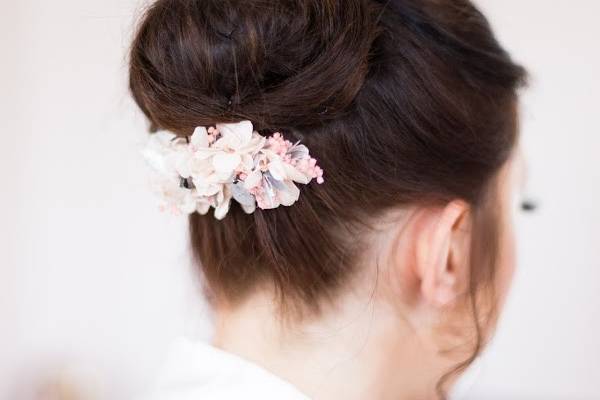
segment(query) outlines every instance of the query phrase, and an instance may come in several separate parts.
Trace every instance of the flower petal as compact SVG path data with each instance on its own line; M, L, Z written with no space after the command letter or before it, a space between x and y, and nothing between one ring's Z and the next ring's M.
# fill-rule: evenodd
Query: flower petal
M287 178L299 183L306 184L308 184L312 178L312 177L306 175L292 165L285 163L284 162L284 166L286 173Z
M286 182L286 186L287 186L286 190L278 190L277 192L278 198L281 204L285 206L290 206L298 200L300 192L294 183L290 182Z
M213 166L217 175L222 179L229 179L233 174L236 169L241 162L241 156L235 153L231 153L219 152L214 156L212 160Z
M296 159L309 158L309 151L307 147L305 145L296 143L298 144L293 145L288 151L288 153L292 158Z
M271 183L270 179L266 179L266 175L262 182L263 183L262 190L258 196L257 194L257 200L258 204L261 209L272 209L277 208L280 204L278 192Z
M192 145L196 148L205 148L209 147L208 134L206 127L202 127L199 127L195 128L194 132L192 135L190 140Z
M199 195L208 197L213 196L220 192L222 189L221 185L217 184L205 184L201 186L196 186L196 190L198 194Z
M232 194L234 199L239 203L243 205L247 205L247 206L255 204L255 199L253 195L246 189L245 189L243 184L241 182L231 185Z
M237 150L241 152L254 155L263 148L265 147L266 142L266 138L256 132L253 132L251 140Z
M253 203L248 205L243 204L241 205L244 212L248 214L252 214L256 209L256 202Z
M270 161L268 165L268 169L274 179L281 181L285 180L287 178L286 169L284 165L284 162L279 157L275 157Z
M214 215L216 219L221 220L225 217L229 210L232 196L230 191L227 185L224 187L222 192L217 195L217 200L215 208Z
M262 180L263 175L261 171L257 169L248 174L248 175L244 181L244 187L249 190L256 187L260 185Z
M252 139L253 133L253 124L249 121L245 120L237 123L233 123L217 124L216 126L222 136L219 140L220 146L224 145L232 149L238 149L247 144Z
M173 155L175 153L171 147L171 142L176 136L168 132L162 132L162 131L151 135L146 146L142 151L142 156L150 166L153 169L160 174L166 176L172 176L176 175L175 167L173 161Z
M189 194L183 197L179 205L179 208L183 213L190 214L194 213L196 210L196 200L191 196L193 195Z
M196 210L199 214L204 215L206 215L207 214L209 210L211 205L209 201L207 200L202 199L200 200L199 200L196 206Z
M190 169L190 176L196 179L203 180L210 176L215 171L212 164L212 160L208 159L198 158L194 155L191 159L189 163Z
M180 151L173 155L173 158L176 170L179 175L184 178L189 178L192 174L192 166L191 153L187 150Z

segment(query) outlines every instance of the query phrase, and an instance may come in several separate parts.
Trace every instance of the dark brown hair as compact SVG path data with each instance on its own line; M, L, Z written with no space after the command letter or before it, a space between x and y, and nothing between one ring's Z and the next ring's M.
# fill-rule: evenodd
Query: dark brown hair
M326 184L302 187L300 200L292 206L246 214L235 203L224 221L196 214L190 217L191 244L211 293L232 303L242 299L263 283L273 284L284 303L317 309L322 301L332 297L352 277L357 256L365 247L360 235L372 218L389 209L407 204L441 204L459 198L473 205L475 222L472 289L493 277L497 222L493 212L493 178L510 155L517 137L515 106L518 88L524 83L525 73L498 44L484 16L468 0L158 0L146 11L133 42L130 65L130 87L135 100L155 128L170 130L180 135L190 135L196 126L250 119L262 135L280 131L288 138L306 143L325 171Z

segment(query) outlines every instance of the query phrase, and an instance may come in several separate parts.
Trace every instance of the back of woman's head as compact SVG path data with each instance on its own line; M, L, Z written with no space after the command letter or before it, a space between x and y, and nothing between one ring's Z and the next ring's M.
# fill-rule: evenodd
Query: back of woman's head
M524 81L524 70L513 62L496 41L485 18L468 0L158 0L145 12L131 50L130 85L135 99L154 127L189 136L195 127L249 119L263 136L278 131L291 140L302 140L325 171L325 184L304 186L299 201L290 207L256 211L248 216L236 203L221 222L208 215L193 214L189 221L193 251L200 263L210 295L234 304L265 284L274 288L284 303L315 309L336 294L354 275L368 240L365 234L377 217L391 209L413 204L443 204L461 198L474 208L475 240L485 242L473 259L473 283L493 277L494 243L493 178L508 159L516 141L516 90Z

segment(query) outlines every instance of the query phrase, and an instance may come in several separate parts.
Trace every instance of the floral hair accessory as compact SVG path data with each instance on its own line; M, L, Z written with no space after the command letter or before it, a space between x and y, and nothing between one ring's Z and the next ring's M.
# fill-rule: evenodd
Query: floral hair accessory
M314 179L320 184L324 182L323 171L311 157L306 146L285 140L279 132L267 138L254 131L251 121L242 121L237 123L218 124L214 127L197 127L191 137L179 137L171 133L163 131L152 135L142 154L157 173L155 187L163 201L161 209L178 214L207 213L212 206L215 210L214 215L217 219L223 219L228 212L232 198L240 204L246 213L253 213L257 206L262 209L273 209L281 205L290 206L299 199L299 190L295 183L308 184Z

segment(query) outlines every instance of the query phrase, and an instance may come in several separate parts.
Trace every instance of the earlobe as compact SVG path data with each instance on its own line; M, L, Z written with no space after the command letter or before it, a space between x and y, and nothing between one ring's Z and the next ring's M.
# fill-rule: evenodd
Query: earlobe
M469 222L469 205L463 201L455 200L440 208L425 210L417 234L417 258L418 270L421 280L421 295L426 303L438 307L450 304L460 295L468 267L468 235L470 235Z

